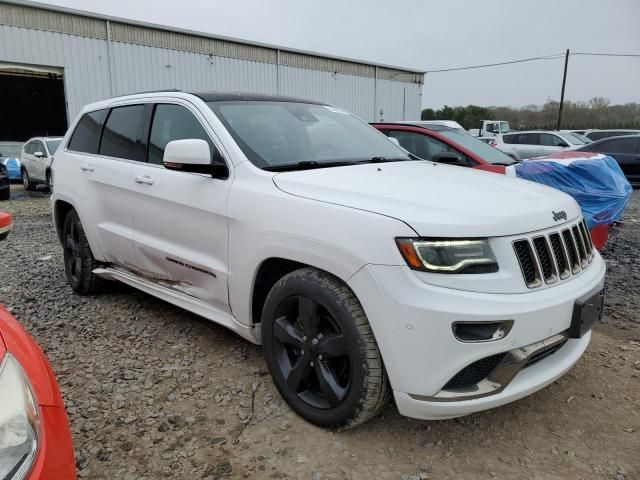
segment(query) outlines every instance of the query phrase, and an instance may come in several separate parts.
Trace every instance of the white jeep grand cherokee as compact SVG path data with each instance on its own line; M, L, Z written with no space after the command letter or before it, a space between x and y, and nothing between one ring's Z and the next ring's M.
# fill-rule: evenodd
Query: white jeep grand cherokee
M65 137L54 162L53 217L63 249L68 283L79 295L94 292L102 279L116 279L214 321L261 345L276 387L292 408L304 418L320 426L347 428L371 418L385 405L391 392L401 414L421 419L441 419L465 415L517 400L553 382L575 364L589 344L591 327L601 316L605 264L593 246L576 201L559 191L518 179L415 159L367 124L339 108L316 102L253 94L155 92L117 98L86 106Z

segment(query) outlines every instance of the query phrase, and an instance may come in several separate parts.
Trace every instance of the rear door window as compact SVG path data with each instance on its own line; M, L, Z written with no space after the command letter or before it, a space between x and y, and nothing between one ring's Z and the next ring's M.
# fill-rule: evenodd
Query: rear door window
M521 134L521 140L519 143L523 144L532 145L541 145L541 141L540 134L538 133L528 133L524 134Z
M520 135L518 134L511 134L509 135L504 135L503 134L502 139L505 144L520 144L519 139Z
M145 161L144 154L144 148L140 139L143 124L145 105L132 105L112 108L105 125L100 143L99 154L112 157L130 160Z
M102 127L108 111L107 109L86 113L81 119L72 135L67 148L70 150L83 153L97 154L98 152Z

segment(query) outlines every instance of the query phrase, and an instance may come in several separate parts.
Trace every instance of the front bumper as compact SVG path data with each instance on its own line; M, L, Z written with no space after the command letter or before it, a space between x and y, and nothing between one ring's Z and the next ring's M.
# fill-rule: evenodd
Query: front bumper
M590 333L579 339L569 339L552 355L525 369L518 368L513 377L491 391L478 395L473 392L457 398L450 398L442 389L458 372L476 361L495 355L518 350L532 350L532 346L564 334L570 325L575 300L604 285L605 264L597 253L590 267L570 281L546 289L519 294L486 294L433 286L420 281L408 267L368 265L351 278L348 283L360 300L372 326L394 391L396 402L401 413L415 418L432 419L456 417L505 404L528 395L559 378L577 362L589 343ZM480 322L513 320L513 328L503 339L482 343L466 343L455 339L452 329L454 322Z

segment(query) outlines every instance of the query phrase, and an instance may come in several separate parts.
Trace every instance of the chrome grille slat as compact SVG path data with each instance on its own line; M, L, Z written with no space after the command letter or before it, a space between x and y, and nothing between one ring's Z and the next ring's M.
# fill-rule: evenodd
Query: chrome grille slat
M563 244L559 233L556 232L549 235L549 239L559 274L559 278L562 280L568 278L571 274L571 272L566 250Z
M528 288L539 288L544 282L548 285L555 283L559 280L566 280L572 275L577 275L591 263L594 255L594 249L586 222L582 220L562 230L553 231L543 235L515 240L512 244L526 284Z
M543 278L547 284L551 284L557 282L557 269L549 248L547 241L545 237L540 236L533 238L533 244L535 251L541 270Z
M580 232L578 225L574 225L571 229L574 237L577 244L580 258L581 267L584 268L588 263L586 248L584 244L584 241Z
M573 236L570 230L567 229L562 231L562 235L563 241L565 245L565 249L567 250L572 273L577 274L580 270L580 264L577 247L574 240L573 241Z

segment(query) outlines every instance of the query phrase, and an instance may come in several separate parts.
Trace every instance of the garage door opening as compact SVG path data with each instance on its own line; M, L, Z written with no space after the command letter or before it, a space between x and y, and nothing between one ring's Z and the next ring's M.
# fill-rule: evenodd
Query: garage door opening
M0 70L0 141L25 141L34 136L62 136L66 132L67 126L66 104L65 100L63 78L61 74L51 72L35 71L19 68L6 68Z

